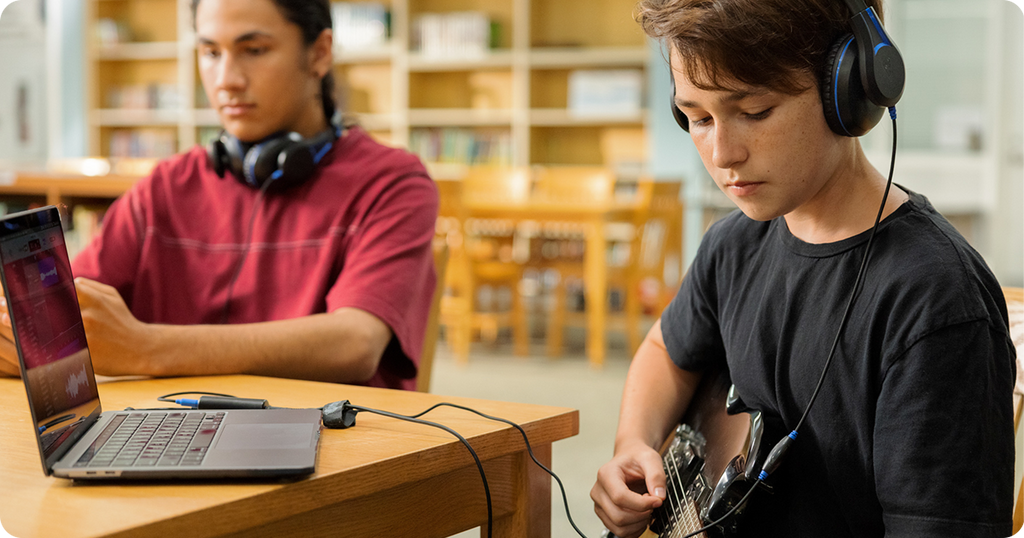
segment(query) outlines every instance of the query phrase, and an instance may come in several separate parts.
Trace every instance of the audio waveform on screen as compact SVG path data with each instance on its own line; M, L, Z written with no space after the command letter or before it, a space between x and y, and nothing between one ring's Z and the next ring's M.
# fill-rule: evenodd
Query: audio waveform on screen
M84 387L88 385L88 379L86 370L83 364L79 373L73 374L67 379L66 390L69 398L74 398L78 395L80 387Z

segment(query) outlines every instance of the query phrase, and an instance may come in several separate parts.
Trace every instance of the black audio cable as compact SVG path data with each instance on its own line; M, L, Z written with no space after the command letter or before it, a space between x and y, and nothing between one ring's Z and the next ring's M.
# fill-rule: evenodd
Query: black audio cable
M274 181L266 181L261 187L255 200L249 220L245 237L244 247L227 288L227 294L224 307L221 318L221 324L227 324L229 318L234 286L239 277L244 264L252 245L251 243L256 217L262 208L268 187Z
M416 415L403 415L356 405L345 402L341 406L356 412L368 412L387 417L435 427L444 430L457 438L467 449L473 457L482 480L486 499L487 515L487 534L488 538L492 537L493 519L493 512L491 495L485 472L479 457L468 441L460 434L453 429L438 423L417 418L428 411L422 412ZM354 425L353 421L349 426Z
M488 482L480 458L467 440L455 430L447 426L419 418L440 407L450 407L470 412L489 420L505 423L515 428L522 436L529 455L533 462L553 478L559 486L567 519L576 532L583 538L587 538L572 519L564 486L561 480L556 474L537 459L525 431L519 424L504 418L489 415L472 408L447 402L437 403L418 413L411 415L405 415L352 404L346 400L325 405L321 409L324 415L323 422L326 427L345 429L355 425L355 417L358 412L368 412L391 418L439 428L456 437L469 451L475 462L484 487L487 510L487 537L492 536L493 518L492 501ZM266 399L240 398L228 394L198 391L184 391L167 394L157 397L157 401L173 403L195 409L280 409L270 405ZM182 395L199 395L199 399L191 398L174 398Z

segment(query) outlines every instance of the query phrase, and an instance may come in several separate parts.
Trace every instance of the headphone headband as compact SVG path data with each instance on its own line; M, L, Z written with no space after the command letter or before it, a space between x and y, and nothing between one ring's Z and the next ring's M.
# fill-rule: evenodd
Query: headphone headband
M844 0L852 14L850 21L853 34L845 36L833 44L826 60L825 79L820 82L822 103L826 120L832 131L843 136L860 136L868 132L882 117L883 107L893 107L901 97L905 86L905 68L902 56L882 26L873 8L867 6L863 0ZM670 68L669 78L671 82L670 109L677 124L685 131L689 132L689 121L675 103L675 81Z
M869 99L878 106L887 107L894 106L902 94L905 82L905 67L902 57L882 26L873 8L866 7L861 11L856 11L850 21L858 49L861 80L865 91ZM848 4L864 4L859 0L847 0Z
M228 172L241 183L250 187L270 191L280 191L299 185L311 177L316 167L341 135L341 127L333 124L330 128L307 140L295 132L277 133L255 143L242 142L225 131L208 145L208 156L216 174L223 179Z

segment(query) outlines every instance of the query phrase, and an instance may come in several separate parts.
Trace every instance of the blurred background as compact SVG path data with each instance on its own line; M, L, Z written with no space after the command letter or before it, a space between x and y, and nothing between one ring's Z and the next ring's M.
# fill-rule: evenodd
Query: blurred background
M579 408L580 435L554 445L554 469L564 477L573 514L589 537L601 532L588 496L597 468L610 457L621 389L633 349L675 291L708 225L734 208L708 178L690 142L668 113L669 81L664 49L646 39L632 19L633 0L382 0L370 2L334 2L335 68L345 122L357 122L383 143L410 149L427 164L442 196L436 243L445 251L447 266L431 392ZM0 4L0 213L51 203L64 204L69 218L69 247L84 245L101 226L105 207L161 159L207 141L220 131L198 81L189 0L17 0ZM929 197L984 257L1004 286L1024 286L1024 19L1018 6L1007 0L887 0L885 23L907 62L907 87L899 106L899 148L894 181ZM884 121L861 141L877 168L887 171L892 131ZM553 493L553 536L572 536L556 489Z

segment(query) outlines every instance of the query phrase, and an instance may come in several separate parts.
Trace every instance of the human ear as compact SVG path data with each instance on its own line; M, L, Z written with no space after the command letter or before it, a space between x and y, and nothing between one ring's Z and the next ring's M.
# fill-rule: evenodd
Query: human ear
M332 68L333 64L333 57L332 53L333 41L333 30L328 28L323 30L318 37L309 48L310 60L311 69L318 79L322 79Z

